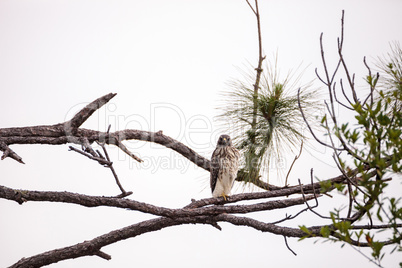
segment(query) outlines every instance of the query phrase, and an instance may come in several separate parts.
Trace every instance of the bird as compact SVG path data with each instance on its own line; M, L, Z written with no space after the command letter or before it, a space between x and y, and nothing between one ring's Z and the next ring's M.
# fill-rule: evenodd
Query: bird
M236 178L239 166L240 153L232 144L230 136L224 134L219 137L216 148L213 153L211 158L210 179L210 185L213 197L222 197L226 200L227 196L229 196L235 179Z

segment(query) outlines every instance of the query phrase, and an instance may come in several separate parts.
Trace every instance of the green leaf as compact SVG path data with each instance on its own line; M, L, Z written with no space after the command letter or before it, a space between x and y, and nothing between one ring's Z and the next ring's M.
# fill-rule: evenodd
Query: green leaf
M339 192L342 192L344 190L345 186L345 184L339 183L335 183L334 185Z
M330 191L329 190L331 189L332 185L331 181L321 181L320 183L321 189L322 194L324 192Z
M323 124L326 120L326 115L324 115L321 120L321 124Z
M312 232L304 225L298 227L304 232L310 236L311 234L312 236Z
M359 132L356 130L355 129L350 137L351 140L353 144L356 143L357 139L358 141L359 136Z
M379 207L377 211L377 217L382 223L383 221L381 214L381 207Z
M372 255L374 258L379 259L380 259L381 253L382 247L383 249L384 244L380 242L375 242L373 241L371 246L373 250Z
M329 227L327 226L323 226L320 231L320 234L324 237L328 238L331 232L330 231Z

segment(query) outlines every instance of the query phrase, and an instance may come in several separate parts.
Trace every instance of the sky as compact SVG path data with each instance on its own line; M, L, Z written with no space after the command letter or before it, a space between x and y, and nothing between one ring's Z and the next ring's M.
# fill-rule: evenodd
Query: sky
M256 65L258 57L256 23L255 17L245 1L123 1L53 0L25 1L0 0L0 127L8 127L55 124L68 120L86 104L110 92L118 93L113 99L90 118L82 127L103 131L111 124L111 131L126 129L160 131L189 146L202 155L209 158L220 134L230 132L216 118L223 100L222 92L230 89L227 82L241 78L241 71ZM112 255L111 262L95 257L86 257L61 262L48 267L119 267L127 264L139 267L226 267L293 267L297 266L322 267L358 266L376 267L351 247L311 240L288 239L289 245L298 255L293 257L281 237L247 228L221 224L223 231L200 225L172 227L107 246L102 251ZM274 61L274 55L278 54L278 65L283 75L299 66L304 70L302 83L315 79L314 68L321 68L319 37L322 32L330 69L336 62L336 40L340 33L341 12L345 9L345 34L344 53L350 70L356 73L356 80L360 89L366 70L362 62L364 55L372 65L376 58L390 52L389 43L402 40L401 23L402 0L367 1L307 1L285 0L281 1L260 1L263 50L269 61ZM23 257L75 244L152 217L136 212L107 208L84 208L77 205L27 202L23 205L0 199L0 210L3 216L0 222L0 267L8 267ZM188 204L190 200L210 197L209 174L174 152L155 144L133 141L125 144L145 161L140 166L114 147L107 148L124 188L134 192L129 198L165 207L178 208ZM20 189L58 191L69 191L83 194L112 196L120 193L110 171L76 153L68 151L68 145L12 145L12 149L20 155L26 164L22 165L10 159L0 160L0 185ZM313 143L295 165L288 183L296 185L298 177L307 184L311 167L320 179L338 175L328 151ZM302 207L252 214L254 218L271 222L298 211ZM320 219L310 213L288 224L320 224ZM384 258L383 267L396 267L402 256L395 253ZM326 211L339 199L323 197L318 210ZM256 189L235 184L234 193L252 191ZM294 154L289 153L281 169L288 170ZM271 177L270 184L283 185L283 178ZM401 188L398 183L393 190L400 193ZM319 81L313 83L319 89Z

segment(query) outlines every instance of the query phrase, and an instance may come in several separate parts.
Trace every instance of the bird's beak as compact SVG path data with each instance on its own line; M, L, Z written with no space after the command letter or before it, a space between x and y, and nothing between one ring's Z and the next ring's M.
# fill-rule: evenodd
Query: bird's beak
M228 140L225 138L223 138L224 142L226 142Z

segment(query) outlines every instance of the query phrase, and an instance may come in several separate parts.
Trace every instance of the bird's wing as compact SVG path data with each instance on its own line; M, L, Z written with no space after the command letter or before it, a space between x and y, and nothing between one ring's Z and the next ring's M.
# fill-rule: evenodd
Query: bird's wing
M234 157L232 163L232 169L233 175L232 173L233 179L233 184L235 180L236 180L238 172L240 156L240 152L234 147L231 147L232 152Z
M220 170L219 162L218 149L215 149L215 150L212 155L211 159L210 172L210 183L211 191L213 192L216 186L217 180L218 180L219 168Z

